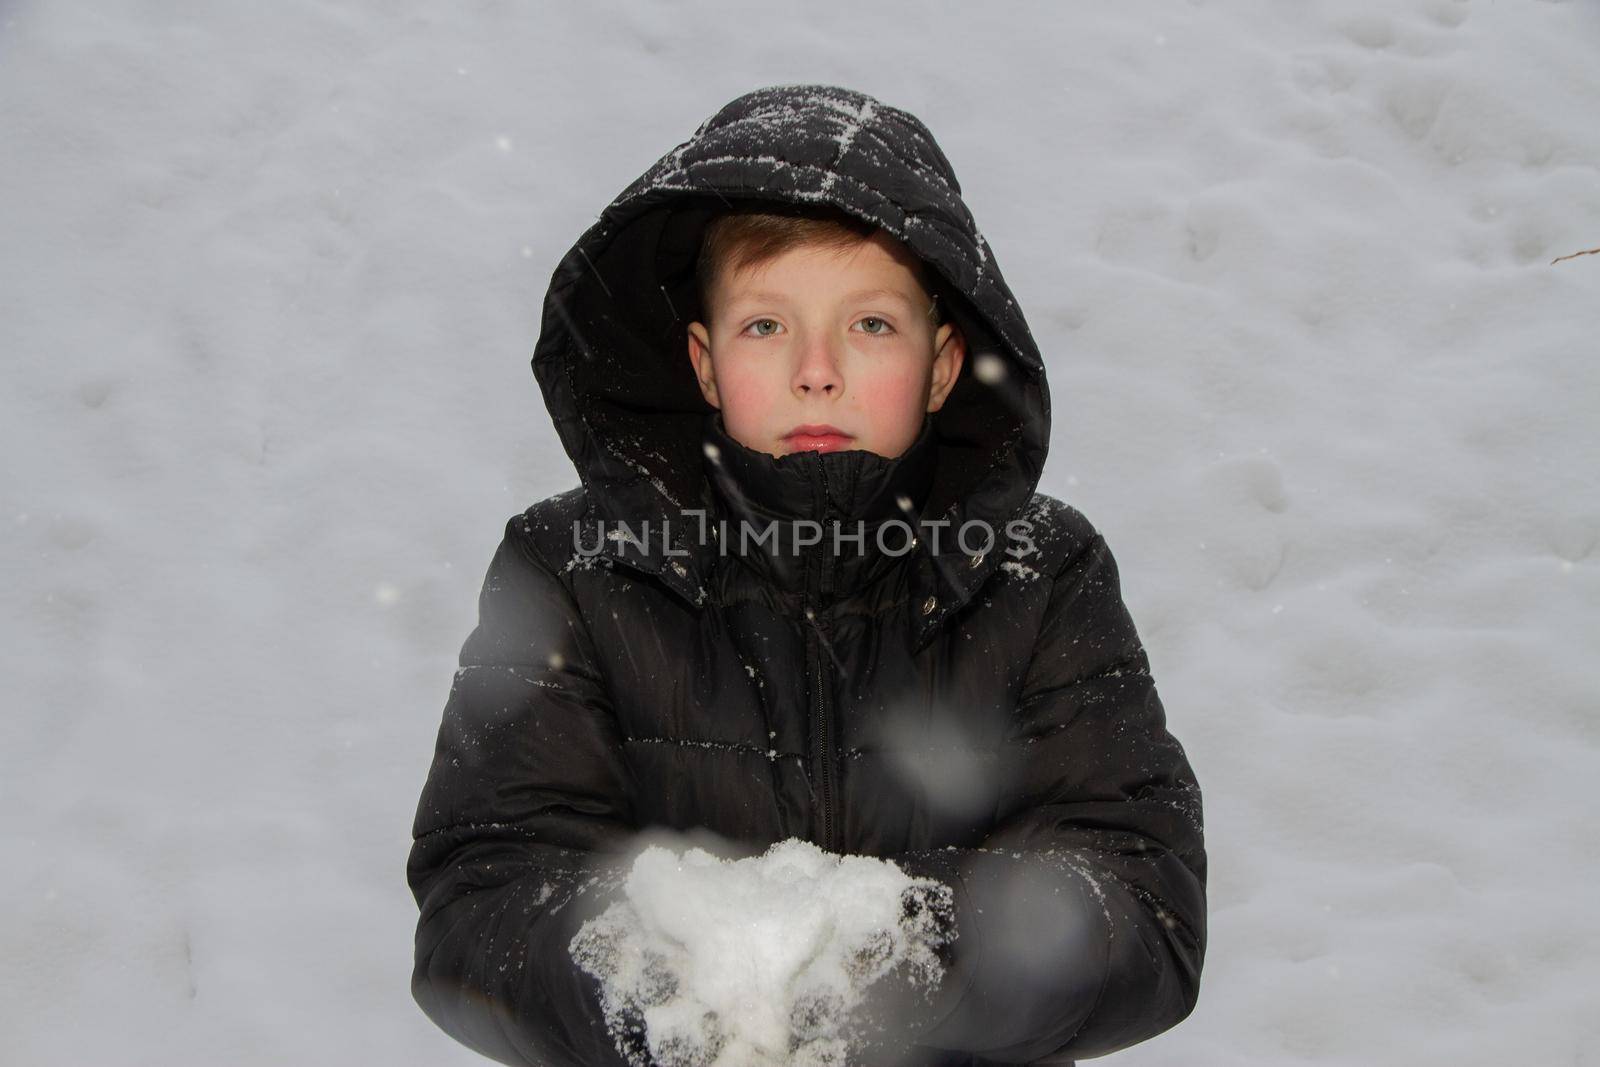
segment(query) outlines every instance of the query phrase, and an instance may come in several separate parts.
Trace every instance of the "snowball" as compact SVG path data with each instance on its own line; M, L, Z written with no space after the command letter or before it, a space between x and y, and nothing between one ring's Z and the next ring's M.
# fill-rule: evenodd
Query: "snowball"
M906 909L902 894L916 885L924 889L947 919L953 912L953 890L934 879L910 877L888 860L830 853L793 837L755 857L728 861L696 846L681 852L653 844L637 855L623 886L625 898L583 925L569 948L577 964L600 981L602 1006L610 1033L630 1063L643 1063L643 1047L660 1063L707 1066L844 1064L851 1040L850 1022L870 986L897 967L920 989L932 990L943 970L933 948L954 931L941 931L930 909Z

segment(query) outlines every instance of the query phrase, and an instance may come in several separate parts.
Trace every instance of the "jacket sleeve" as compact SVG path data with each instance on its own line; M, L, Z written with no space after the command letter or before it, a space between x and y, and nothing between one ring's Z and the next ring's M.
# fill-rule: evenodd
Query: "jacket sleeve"
M1087 537L1056 577L1002 760L1003 790L996 825L978 848L929 850L889 856L912 874L940 877L956 889L958 939L942 1002L917 1041L922 1046L977 1052L1007 1062L1061 1062L1113 1052L1157 1035L1185 1019L1197 1001L1205 945L1206 867L1199 786L1180 744L1168 731L1145 651L1122 599L1116 563L1103 538L1079 515Z
M463 646L439 730L435 753L416 813L406 878L419 906L411 992L423 1011L453 1038L500 1063L576 1067L624 1063L603 1026L596 982L571 960L567 947L583 921L603 910L620 888L622 854L632 837L631 788L615 715L598 669L595 650L571 595L537 555L522 515L512 518L491 561L479 600L479 621Z

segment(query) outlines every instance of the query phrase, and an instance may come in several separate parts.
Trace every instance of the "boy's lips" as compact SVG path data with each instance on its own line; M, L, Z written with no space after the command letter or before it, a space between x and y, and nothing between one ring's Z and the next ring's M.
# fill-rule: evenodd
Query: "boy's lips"
M852 435L826 424L806 424L795 428L782 439L795 451L833 451L846 448L853 439Z

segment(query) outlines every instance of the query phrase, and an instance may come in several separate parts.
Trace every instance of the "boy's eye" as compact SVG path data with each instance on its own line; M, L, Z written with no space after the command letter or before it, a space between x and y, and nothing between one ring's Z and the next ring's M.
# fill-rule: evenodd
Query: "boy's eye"
M856 321L862 327L864 332L870 335L881 335L895 332L885 319L875 316L868 316ZM743 332L753 332L757 336L771 336L781 329L780 324L769 318L762 318L753 321L745 327Z

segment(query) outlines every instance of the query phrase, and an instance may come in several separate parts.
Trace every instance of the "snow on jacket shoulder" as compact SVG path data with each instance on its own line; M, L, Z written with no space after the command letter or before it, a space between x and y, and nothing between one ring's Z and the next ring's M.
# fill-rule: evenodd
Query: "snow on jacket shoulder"
M879 856L956 888L958 934L943 1017L917 1038L931 1064L1054 1063L1122 1048L1174 1027L1195 1007L1205 946L1205 859L1199 785L1167 722L1106 541L1077 509L1036 489L1049 441L1050 395L1034 340L930 133L916 118L849 89L780 85L732 101L614 200L554 271L532 368L581 484L510 519L481 589L478 624L464 645L417 813L407 877L420 907L413 992L426 1013L456 1039L506 1064L622 1064L600 1014L597 987L566 951L580 924L617 898L624 860L648 828L710 832L736 856L797 836L833 851ZM701 230L720 207L748 198L835 206L881 227L935 267L970 354L955 389L909 450L893 460L858 451L768 456L735 443L698 393L686 356L685 325L697 315L693 270ZM913 541L912 550L835 554L825 542L788 559L692 534L751 509L785 523L840 515L882 524L909 504L938 534ZM1002 532L1003 541L975 547L955 534L973 521ZM606 536L627 522L671 537Z

